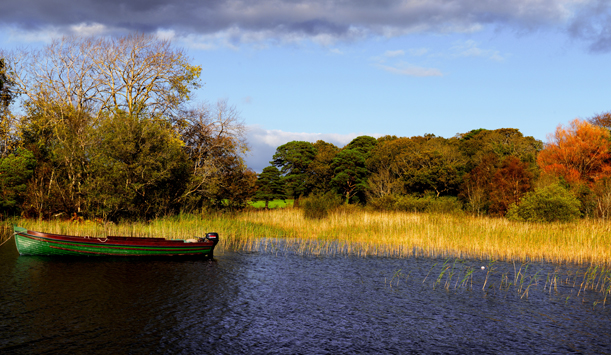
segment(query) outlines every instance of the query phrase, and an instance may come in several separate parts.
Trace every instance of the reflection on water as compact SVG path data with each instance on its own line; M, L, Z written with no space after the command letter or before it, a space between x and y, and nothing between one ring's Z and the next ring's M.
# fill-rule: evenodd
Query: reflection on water
M545 288L544 279L526 294L514 286L502 286L504 275L514 274L514 264L494 263L495 272L485 280L488 269L480 270L481 263L465 261L462 265L474 270L470 281L473 286L459 286L464 274L447 283L448 271L439 278L445 260L336 257L310 257L264 253L223 253L214 260L19 257L12 241L0 248L0 352L21 354L42 353L138 354L161 353L273 353L478 353L611 353L611 305L602 306L601 292L580 292L579 288L560 284L554 289ZM549 264L530 264L527 275L547 275L557 270ZM568 268L566 274L584 271Z

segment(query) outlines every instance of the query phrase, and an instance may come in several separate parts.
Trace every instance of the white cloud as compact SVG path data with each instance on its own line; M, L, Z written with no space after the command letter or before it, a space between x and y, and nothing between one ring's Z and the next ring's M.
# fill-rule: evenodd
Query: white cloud
M402 56L406 53L402 50L389 50L385 52L384 55L386 57L392 58L393 57Z
M69 27L69 32L75 35L82 36L101 36L110 34L113 30L102 24L98 23L81 23L79 24L73 25Z
M439 69L433 68L429 68L421 67L413 65L406 63L400 63L396 66L392 66L380 64L376 64L376 66L384 70L394 74L410 76L421 77L439 76L443 76L443 73Z
M320 140L342 147L357 137L365 134L361 133L337 134L327 133L288 132L280 130L269 130L257 125L248 126L247 138L251 149L246 159L247 165L255 171L260 172L264 167L269 166L269 162L275 152L277 147L291 141L307 141L313 143ZM375 137L380 137L382 134L366 134Z
M481 57L497 61L503 61L504 57L500 53L498 50L493 50L483 49L479 47L475 41L471 40L467 40L467 41L460 43L455 44L452 48L455 56L464 57Z

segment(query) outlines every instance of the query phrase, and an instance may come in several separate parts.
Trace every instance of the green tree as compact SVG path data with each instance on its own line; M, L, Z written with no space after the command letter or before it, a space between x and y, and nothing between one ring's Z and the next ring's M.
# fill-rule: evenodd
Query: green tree
M525 136L517 129L507 128L493 130L477 129L462 135L458 135L460 150L468 160L466 168L469 171L479 164L485 155L492 153L497 155L501 160L507 156L514 156L524 162L529 164L529 170L534 173L536 169L536 158L538 153L543 147L543 143L530 136Z
M89 208L93 214L114 220L122 218L151 218L177 212L180 206L178 202L183 193L189 178L189 169L188 158L180 141L166 121L152 117L119 112L103 121L97 133L98 139L98 147L91 158L91 173L86 185Z
M13 138L11 136L12 124L10 109L10 104L14 101L16 94L15 84L10 77L5 63L5 59L0 58L0 157L5 157L11 149Z
M362 154L367 155L374 149L378 142L376 139L370 136L359 136L354 138L351 142L344 147L344 149L355 149L361 152Z
M225 163L219 170L213 180L210 198L207 202L207 207L211 207L217 210L227 209L232 210L238 210L243 209L252 198L255 192L257 176L255 172L247 168L240 157L234 155L226 156Z
M278 147L270 163L278 167L283 175L286 182L287 195L297 200L302 195L307 195L308 192L306 183L309 164L316 158L316 150L311 143L303 141L292 141Z
M364 154L358 149L343 149L335 157L331 166L334 172L334 176L331 181L331 185L335 188L337 192L345 196L345 202L346 204L356 195L365 191L367 187L367 182L368 172L366 168L366 162Z
M390 195L397 195L405 192L405 183L401 177L405 168L402 161L399 157L415 150L416 144L409 138L398 138L394 136L385 136L378 139L378 143L370 152L366 162L370 175L368 183L369 189L366 191L370 198L381 198Z
M265 167L260 175L259 173L256 185L257 189L253 199L265 201L265 208L268 208L268 202L277 199L285 199L285 190L284 181L279 170L274 166Z
M418 193L422 194L428 191L434 192L437 197L445 195L456 195L461 184L465 166L465 159L458 149L458 143L455 138L449 139L428 135L424 137L411 137L413 144L410 150L404 152L396 158L399 160L400 167L406 190L413 193Z
M0 211L6 214L17 214L27 188L27 184L33 173L36 163L34 156L30 151L23 149L17 149L16 153L0 159Z
M316 154L312 161L308 166L307 170L306 185L306 190L313 193L324 194L332 190L331 181L334 175L331 165L334 158L340 150L334 145L320 140L313 144Z

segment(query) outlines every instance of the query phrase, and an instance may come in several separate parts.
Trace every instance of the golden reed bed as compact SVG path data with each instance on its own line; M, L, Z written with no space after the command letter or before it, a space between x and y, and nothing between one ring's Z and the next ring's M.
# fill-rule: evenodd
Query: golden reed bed
M299 253L310 254L334 254L338 253L362 256L389 256L398 257L421 256L470 258L490 260L521 261L546 261L558 263L568 263L606 265L611 264L611 223L599 220L582 220L572 223L543 224L510 222L500 218L474 217L463 215L424 214L396 212L376 212L355 208L344 209L334 213L324 220L305 220L300 209L287 208L272 210L253 210L233 215L184 215L159 219L148 223L110 223L21 220L14 222L25 228L55 233L92 236L119 235L142 237L189 238L213 231L221 235L220 251L226 248L245 250L274 248L274 240L264 238L281 238L285 246Z

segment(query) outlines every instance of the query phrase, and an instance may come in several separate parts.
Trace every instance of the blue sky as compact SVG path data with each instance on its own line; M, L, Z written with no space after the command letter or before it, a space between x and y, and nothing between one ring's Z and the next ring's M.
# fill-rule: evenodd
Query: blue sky
M186 49L194 64L201 65L204 87L197 92L196 100L212 102L223 98L236 106L250 130L249 139L252 149L247 161L258 172L266 165L277 146L291 140L326 140L341 146L359 134L410 136L432 133L446 138L478 128L518 128L525 134L542 140L558 126L576 117L586 118L611 109L611 72L609 65L611 46L611 11L607 2L582 0L522 0L508 1L440 0L426 1L404 0L356 1L311 0L209 1L200 5L187 1L131 2L129 7L113 0L107 1L109 8L122 8L121 17L114 16L102 9L99 1L84 1L79 6L67 1L63 12L60 0L56 11L47 9L44 1L28 0L20 11L15 4L0 5L0 47L6 49L21 45L41 46L53 37L65 34L112 35L137 31L155 33Z

